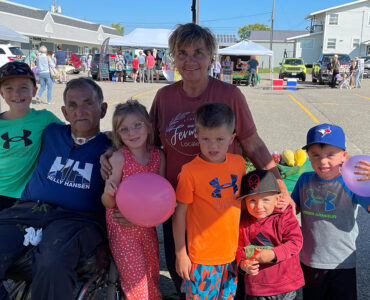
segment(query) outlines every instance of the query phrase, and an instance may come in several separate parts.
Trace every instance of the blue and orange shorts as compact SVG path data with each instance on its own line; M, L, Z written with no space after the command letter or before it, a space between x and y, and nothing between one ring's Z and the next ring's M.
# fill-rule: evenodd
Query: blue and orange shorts
M237 267L236 262L231 262L231 263L219 265L205 265L193 263L192 264L190 275L190 280L183 280L182 287L181 286L182 292L186 294L186 299L203 300L216 300L220 299L225 300L232 300L236 294L237 284Z

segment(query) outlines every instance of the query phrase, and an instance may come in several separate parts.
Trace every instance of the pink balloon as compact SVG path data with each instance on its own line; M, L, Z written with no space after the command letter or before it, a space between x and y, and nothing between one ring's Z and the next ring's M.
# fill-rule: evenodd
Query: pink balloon
M173 214L176 204L176 197L175 192L171 184L166 179L159 175L152 173L138 173L131 176L122 181L116 193L116 201L118 208L123 216L129 221L134 224L145 227L153 227L163 223Z
M357 179L363 177L363 175L354 174L355 171L360 171L362 170L354 167L361 164L357 163L361 160L370 162L370 155L356 155L351 157L345 162L342 167L342 176L345 183L350 190L354 193L360 196L366 197L370 197L370 181L357 181Z

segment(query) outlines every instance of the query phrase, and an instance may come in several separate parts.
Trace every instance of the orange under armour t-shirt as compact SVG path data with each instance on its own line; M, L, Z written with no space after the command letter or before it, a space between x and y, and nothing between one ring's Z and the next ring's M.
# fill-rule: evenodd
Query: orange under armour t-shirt
M177 201L188 204L186 219L186 225L188 252L190 258L193 263L208 265L216 265L229 263L235 260L236 252L238 245L238 240L240 213L241 202L237 198L239 194L241 178L245 173L245 163L243 158L239 155L227 153L225 162L219 163L212 163L204 160L198 156L188 163L183 166L181 172L178 177L178 183L176 191Z

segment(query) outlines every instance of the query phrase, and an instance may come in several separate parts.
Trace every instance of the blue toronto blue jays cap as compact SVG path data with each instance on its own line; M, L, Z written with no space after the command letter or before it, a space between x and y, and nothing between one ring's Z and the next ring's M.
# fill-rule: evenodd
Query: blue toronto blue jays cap
M306 150L310 145L318 143L326 144L338 147L344 150L346 149L345 139L345 135L341 127L334 125L324 123L326 124L321 124L311 128L307 134L307 143L302 149Z

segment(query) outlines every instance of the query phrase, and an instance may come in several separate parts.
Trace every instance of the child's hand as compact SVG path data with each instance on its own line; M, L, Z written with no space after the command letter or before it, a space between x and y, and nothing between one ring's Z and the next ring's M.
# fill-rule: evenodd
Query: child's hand
M107 180L112 173L112 167L109 161L109 159L112 155L113 153L113 149L108 149L107 151L100 156L100 161L101 167L100 171L101 175L104 180Z
M182 278L186 280L190 280L190 276L191 268L192 264L188 255L186 254L184 255L177 255L176 258L176 271L178 275Z
M356 171L353 173L359 175L363 175L365 176L357 179L359 181L365 181L369 180L370 182L370 162L365 161L361 160L359 162L360 164L355 166L355 168L363 170L361 171Z
M115 194L118 188L116 184L112 181L111 181L107 182L107 183L105 187L104 192L105 193L114 198L115 196Z
M127 226L133 226L133 224L128 221L120 212L118 209L115 209L115 210L112 215L112 217L113 221L120 224L120 225Z
M276 256L273 250L271 249L261 249L259 253L256 256L256 260L260 263L269 263L275 260L276 258Z
M281 210L284 211L289 205L290 204L292 206L294 214L295 212L295 208L296 206L294 201L290 196L289 194L285 193L281 193L278 197L278 199L276 207Z
M240 262L239 267L248 274L251 275L257 275L259 272L259 264L257 260L255 259L248 259Z

